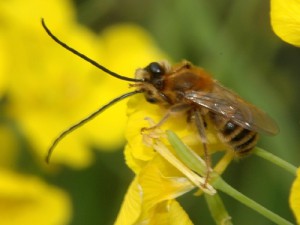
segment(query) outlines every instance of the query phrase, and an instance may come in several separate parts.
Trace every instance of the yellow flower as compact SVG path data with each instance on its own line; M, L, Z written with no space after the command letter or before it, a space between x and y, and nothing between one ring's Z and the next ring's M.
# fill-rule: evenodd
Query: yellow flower
M58 225L64 225L69 223L71 214L71 203L68 195L64 192L48 185L36 177L17 174L4 170L0 170L0 224L18 225L21 224Z
M55 103L58 108L63 101L58 102L59 98L70 97L64 102L66 106L72 104L75 97L72 98L72 87L75 88L73 83L67 83L71 78L69 73L81 72L86 74L88 70L79 65L72 69L72 62L66 62L62 65L61 51L55 46L50 46L48 38L43 31L40 24L40 20L41 16L45 16L51 21L57 21L57 30L66 32L78 38L91 38L91 34L86 31L81 32L81 27L72 32L73 25L70 16L73 11L71 4L66 1L48 1L42 4L38 1L33 0L25 2L16 0L0 2L0 8L2 23L1 30L5 44L5 49L0 49L5 52L7 73L3 75L8 81L7 87L8 109L9 116L14 118L19 124L25 135L29 140L30 144L37 153L44 158L45 152L52 140L62 127L58 122L65 121L57 115L62 114L53 109ZM69 157L65 157L65 163L80 166L88 165L91 160L91 156L89 152L77 147L73 149L72 153Z
M15 166L19 152L17 151L19 146L18 141L14 134L13 129L7 127L0 123L0 141L1 145L0 158L0 168L11 168Z
M5 75L7 72L7 60L4 49L6 48L4 39L2 34L0 30L0 97L1 99L4 94L7 86L8 79Z
M131 184L125 198L119 215L115 224L125 225L136 224L162 224L160 225L169 224L192 224L187 214L174 199L179 196L191 190L194 186L186 178L182 177L182 174L157 154L141 171L135 178Z
M188 216L179 204L175 199L179 196L195 188L195 184L180 171L154 150L150 140L147 139L147 135L141 135L141 128L150 126L148 121L144 117L149 117L156 122L160 121L166 110L160 106L146 102L143 95L137 95L130 99L128 105L128 114L129 118L126 131L126 137L128 143L125 149L125 156L127 165L134 171L136 175L128 190L116 222L115 224L192 224ZM193 149L197 149L198 154L202 155L202 146L195 126L186 122L185 116L179 116L170 118L160 127L162 131L167 129L172 130ZM211 153L224 147L213 133L209 132L208 136ZM170 143L165 142L163 143L171 149ZM147 140L151 144L147 145Z
M290 1L282 0L271 0L271 22L274 32L283 40L287 42L296 46L300 46L300 1L298 0L288 0Z
M298 224L300 224L300 169L298 169L297 173L297 177L292 186L290 198L290 205L296 218Z
M146 146L142 138L141 132L141 128L149 127L149 124L145 117L149 117L156 123L160 121L163 116L166 112L166 109L160 106L155 104L151 104L146 101L143 95L137 95L139 96L132 97L128 103L128 113L129 119L127 125L126 134L126 138L128 142L125 148L125 155L126 161L129 167L137 174L156 154L151 146ZM198 149L198 154L202 154L202 144L195 126L191 123L192 124L187 123L185 116L179 116L177 117L170 117L161 127L162 130L171 130L175 132L185 143L193 149ZM217 137L212 131L207 134L209 142L208 146L212 154L216 150L224 149L224 145L222 145Z
M86 62L75 57L50 39L42 28L39 20L44 17L49 27L60 39L109 68L124 75L133 76L134 70L140 65L159 58L161 54L156 49L145 31L140 27L129 24L116 25L105 30L97 35L74 22L74 10L70 0L55 0L42 3L36 0L23 1L18 0L0 2L1 24L0 33L4 34L3 39L4 45L0 39L0 57L4 57L0 64L1 73L3 61L6 74L1 74L0 86L3 82L9 99L8 112L18 122L24 134L40 159L44 158L47 150L51 143L58 134L67 128L85 117L107 102L128 90L127 82L117 80L98 70ZM123 132L126 122L126 101L116 105L93 121L64 140L57 148L51 160L77 168L85 167L93 161L92 151L87 151L86 147L93 146L103 149L117 149L124 144Z

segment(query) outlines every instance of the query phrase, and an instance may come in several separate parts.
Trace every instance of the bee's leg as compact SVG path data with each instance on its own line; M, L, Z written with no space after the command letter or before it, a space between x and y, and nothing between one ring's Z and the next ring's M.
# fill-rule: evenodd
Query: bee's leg
M177 104L172 106L167 110L167 111L159 122L154 125L150 127L145 127L141 129L141 132L152 130L158 128L164 123L165 123L170 116L173 116L177 114L181 114L189 110L190 109L190 105L186 104Z
M163 123L167 121L167 120L170 116L171 115L168 109L167 113L165 113L161 120L157 123L149 127L142 127L141 130L142 133L146 131L150 131L160 127ZM148 117L144 118L147 119L147 118Z
M206 164L207 170L206 172L205 185L208 183L209 175L210 175L211 159L208 151L207 142L208 142L207 139L205 127L205 122L201 113L198 109L194 109L196 110L193 110L195 119L196 126L201 139L203 145L204 159Z

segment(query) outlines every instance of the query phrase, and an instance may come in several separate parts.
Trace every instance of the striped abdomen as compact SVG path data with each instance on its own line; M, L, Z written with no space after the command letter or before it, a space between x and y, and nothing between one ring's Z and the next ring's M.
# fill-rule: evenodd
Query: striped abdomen
M210 116L213 123L218 131L220 137L222 141L223 141L233 148L233 149L238 156L242 156L246 155L251 152L251 151L256 145L258 140L258 136L257 132L246 129L236 124L229 119L214 113L210 113Z

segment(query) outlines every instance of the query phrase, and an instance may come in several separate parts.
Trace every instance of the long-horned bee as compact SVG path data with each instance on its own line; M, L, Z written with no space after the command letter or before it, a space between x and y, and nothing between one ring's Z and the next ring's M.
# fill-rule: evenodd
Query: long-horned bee
M213 125L221 141L228 145L239 157L248 154L257 145L258 133L264 133L272 135L278 133L278 128L275 122L265 113L253 105L247 102L212 78L208 73L201 68L195 66L189 62L185 61L173 66L166 62L153 62L144 68L136 71L135 78L126 77L115 73L104 67L61 41L51 33L42 19L42 25L50 37L56 42L69 51L82 58L106 73L119 79L132 82L131 87L135 88L135 90L118 97L100 108L88 117L63 132L53 143L48 152L46 160L49 161L52 151L61 139L102 112L114 103L133 95L142 93L147 101L152 104L157 104L167 109L160 122L155 125L155 127L159 126L171 116L180 114L186 116L188 122L194 122L202 142L206 161L209 165L206 131L206 120L209 119Z

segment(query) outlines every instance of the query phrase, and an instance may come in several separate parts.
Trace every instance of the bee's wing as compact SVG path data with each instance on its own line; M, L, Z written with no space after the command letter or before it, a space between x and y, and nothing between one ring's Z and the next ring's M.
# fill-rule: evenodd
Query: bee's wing
M241 98L236 94L217 83L216 83L213 91L209 93L205 92L193 91L187 91L184 96L185 98L218 114L230 119L233 122L247 129L268 134L273 135L277 134L279 130L275 122L264 112L259 109L255 106L247 102Z

